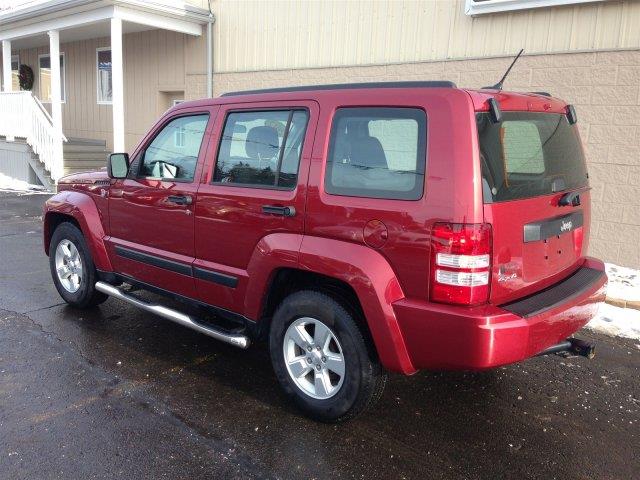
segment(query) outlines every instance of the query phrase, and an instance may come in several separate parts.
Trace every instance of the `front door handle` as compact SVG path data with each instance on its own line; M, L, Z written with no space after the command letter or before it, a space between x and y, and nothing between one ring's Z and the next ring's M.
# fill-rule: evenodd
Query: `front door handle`
M188 195L171 195L167 197L167 200L172 203L179 205L190 205L194 202L193 201L192 197Z
M262 209L263 213L267 214L284 216L289 217L295 216L296 212L295 208L292 206L262 205Z

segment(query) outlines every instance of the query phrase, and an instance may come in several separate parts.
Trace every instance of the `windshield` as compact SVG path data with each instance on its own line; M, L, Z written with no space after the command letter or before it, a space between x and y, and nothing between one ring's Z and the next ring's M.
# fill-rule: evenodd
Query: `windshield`
M486 112L476 114L483 180L483 194L485 203L498 202L539 196L588 186L588 178L583 151L576 130L563 114L528 112L503 112L501 123L493 123Z

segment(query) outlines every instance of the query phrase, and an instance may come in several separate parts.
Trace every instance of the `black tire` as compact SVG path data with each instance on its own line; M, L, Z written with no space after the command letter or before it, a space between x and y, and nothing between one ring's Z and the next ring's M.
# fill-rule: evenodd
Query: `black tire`
M61 297L70 305L81 309L93 307L102 303L109 297L95 289L95 284L97 280L97 272L87 245L82 232L73 224L69 222L63 222L55 230L51 238L49 249L49 262L52 277L57 290ZM56 271L56 263L55 259L57 246L64 240L68 240L77 248L82 264L83 273L79 289L74 292L68 291L62 284Z
M273 317L269 334L269 349L273 367L278 380L285 392L305 414L316 420L329 423L346 421L360 414L377 401L381 395L387 380L387 376L377 357L373 346L354 319L353 315L332 297L318 291L307 290L296 292L286 297L278 307ZM345 373L341 387L332 397L325 399L316 399L304 392L292 379L285 364L284 344L286 331L293 322L304 317L309 317L320 321L330 328L340 343L344 357Z

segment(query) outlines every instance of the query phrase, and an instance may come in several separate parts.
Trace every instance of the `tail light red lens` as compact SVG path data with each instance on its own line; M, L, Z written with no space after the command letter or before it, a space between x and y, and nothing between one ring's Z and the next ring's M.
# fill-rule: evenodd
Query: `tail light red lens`
M431 238L432 250L430 296L431 301L464 305L475 305L487 302L489 295L492 233L490 224L469 224L435 223L432 229Z

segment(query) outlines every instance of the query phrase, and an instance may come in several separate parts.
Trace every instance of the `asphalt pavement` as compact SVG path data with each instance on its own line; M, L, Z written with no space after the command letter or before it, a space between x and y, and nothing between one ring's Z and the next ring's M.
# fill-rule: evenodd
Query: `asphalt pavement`
M319 424L302 417L280 392L263 344L241 351L112 299L92 310L78 311L63 304L53 285L42 245L41 207L47 196L0 193L0 479L79 479L102 478L143 479L277 478L510 479L517 478L564 479L640 479L640 349L636 342L581 332L581 336L599 344L596 359L544 357L482 373L451 373L421 372L411 377L392 375L380 404L358 419L341 425Z

